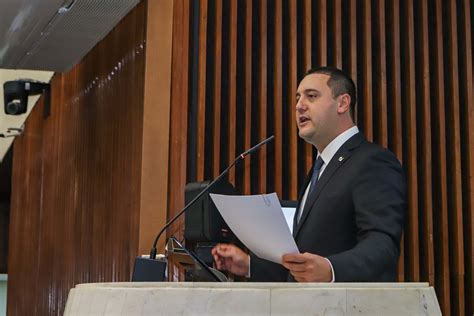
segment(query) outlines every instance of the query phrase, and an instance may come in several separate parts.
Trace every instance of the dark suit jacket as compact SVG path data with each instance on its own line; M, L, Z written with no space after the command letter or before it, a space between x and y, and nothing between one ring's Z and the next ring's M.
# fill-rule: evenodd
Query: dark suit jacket
M389 151L366 141L360 132L343 144L328 164L318 180L315 192L308 196L299 224L294 223L293 236L301 253L308 252L328 258L333 265L336 282L354 282L361 281L384 282L396 281L399 248L406 206L406 183L403 170L397 158ZM292 281L293 279L286 269L281 265L251 256L251 279L255 281ZM299 198L299 202L310 180L311 169Z

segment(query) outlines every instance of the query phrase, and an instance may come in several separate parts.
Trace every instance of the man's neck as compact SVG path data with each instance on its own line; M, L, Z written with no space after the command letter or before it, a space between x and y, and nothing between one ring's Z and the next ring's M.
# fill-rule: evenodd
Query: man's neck
M344 125L344 126L338 129L337 130L331 137L328 137L328 138L325 142L317 144L314 144L318 152L322 153L323 151L327 146L329 144L336 138L343 133L349 129L355 126L355 124L351 122L351 124Z

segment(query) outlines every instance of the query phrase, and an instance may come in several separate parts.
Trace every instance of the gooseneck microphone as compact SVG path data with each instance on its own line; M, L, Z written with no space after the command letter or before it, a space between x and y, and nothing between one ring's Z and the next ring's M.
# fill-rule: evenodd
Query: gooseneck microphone
M161 236L172 223L173 223L191 206L204 194L218 181L227 174L229 170L233 167L240 161L257 150L261 147L274 139L274 134L236 157L232 163L216 178L210 183L191 201L178 213L170 220L166 223L157 236L154 241L153 246L150 252L150 259L156 259L157 250L156 247L159 240Z

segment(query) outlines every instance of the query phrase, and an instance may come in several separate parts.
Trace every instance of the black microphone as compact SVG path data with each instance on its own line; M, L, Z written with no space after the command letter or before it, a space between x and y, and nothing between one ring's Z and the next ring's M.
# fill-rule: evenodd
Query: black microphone
M266 144L274 139L274 134L236 157L232 163L216 178L210 183L191 201L178 213L168 222L166 223L157 236L154 241L153 246L150 252L150 259L156 259L157 250L156 247L159 240L164 231L173 223L191 206L204 194L218 181L227 174L230 169L237 163L242 160L247 156L251 154L257 150L262 146Z

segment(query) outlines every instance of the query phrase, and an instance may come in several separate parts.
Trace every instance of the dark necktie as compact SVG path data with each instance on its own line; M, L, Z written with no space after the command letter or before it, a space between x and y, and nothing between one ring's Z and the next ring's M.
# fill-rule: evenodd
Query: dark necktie
M315 162L313 169L313 171L310 184L310 188L308 194L306 198L305 205L308 200L309 196L315 191L316 184L323 164L324 164L324 162L321 157L320 155ZM296 220L297 224L301 218L301 217L303 210L304 205L300 205L300 207L297 214Z
M315 190L316 186L322 166L323 166L324 162L321 157L322 156L319 156L316 161L314 165L313 171L311 179L311 183L310 190L308 196L312 194Z

